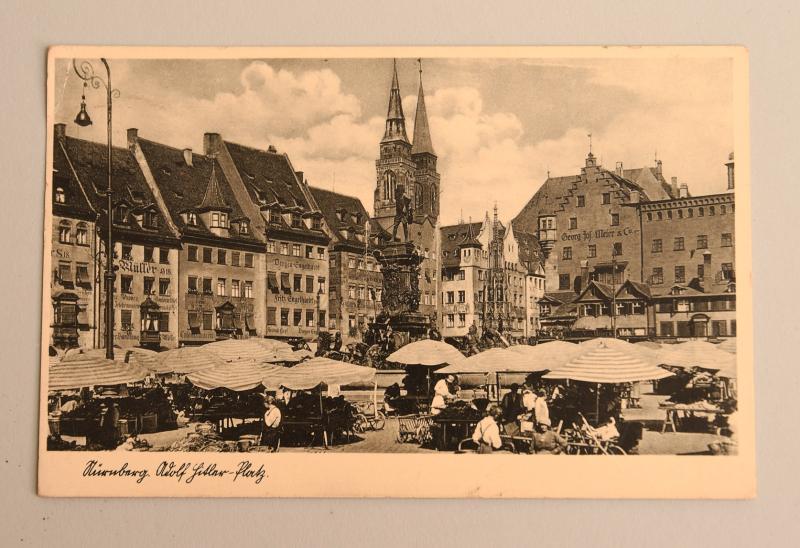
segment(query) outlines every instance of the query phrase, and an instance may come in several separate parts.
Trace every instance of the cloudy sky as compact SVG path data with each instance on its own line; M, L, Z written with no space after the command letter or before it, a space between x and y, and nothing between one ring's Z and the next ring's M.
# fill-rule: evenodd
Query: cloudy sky
M666 174L688 183L693 194L724 192L726 185L724 163L733 147L732 64L728 59L425 59L423 77L434 148L438 155L442 184L442 222L481 218L496 200L502 219L512 219L546 178L548 170L554 176L578 173L588 151L587 133L593 134L594 152L610 170L620 160L626 168L653 165L656 151ZM263 148L271 144L288 153L296 169L305 172L310 184L359 197L371 212L379 140L382 136L391 78L392 59L115 60L111 62L114 85L122 93L114 104L114 144L124 146L126 128L137 127L144 138L202 151L203 132L220 132L226 140ZM79 107L82 83L72 71L71 61L56 61L55 88L55 120L68 123L68 134L98 141L105 141L105 94L90 87L86 91L87 108L96 124L81 129L72 122ZM397 59L408 133L412 137L419 76L416 59Z

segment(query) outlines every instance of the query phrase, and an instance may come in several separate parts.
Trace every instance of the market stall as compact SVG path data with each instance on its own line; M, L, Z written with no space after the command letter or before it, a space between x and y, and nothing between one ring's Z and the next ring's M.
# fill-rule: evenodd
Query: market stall
M371 383L373 387L373 408L377 410L376 399L376 369L369 367L356 365L324 357L316 357L289 368L273 369L262 378L262 383L270 390L291 391L291 397L284 401L282 427L285 434L313 442L320 433L325 447L334 442L337 436L344 435L349 436L353 431L354 422L357 411L343 396L337 395L341 386L359 383ZM328 389L328 395L323 397L323 388Z
M204 348L216 354L226 361L251 360L257 362L261 362L275 355L278 350L292 351L292 347L288 343L272 339L266 339L253 337L246 339L228 339L211 343L204 345Z

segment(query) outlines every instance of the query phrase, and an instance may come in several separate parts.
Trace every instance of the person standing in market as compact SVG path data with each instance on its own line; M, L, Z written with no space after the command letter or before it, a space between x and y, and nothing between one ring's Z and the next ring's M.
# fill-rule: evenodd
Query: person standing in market
M549 420L537 422L536 430L532 437L532 450L537 454L559 454L563 452L567 445L566 440L551 429Z
M496 406L491 406L487 411L485 416L476 426L471 439L478 445L477 453L482 454L489 454L503 446L497 421L501 418L502 412L500 408Z
M261 445L269 447L272 452L277 451L280 434L280 427L282 416L280 408L278 407L276 399L272 396L267 396L265 400L265 406L264 423L261 440Z
M536 395L537 396L534 403L534 415L537 423L542 423L551 424L549 409L546 398L546 391L540 387Z
M519 431L519 426L517 422L519 415L523 414L523 408L518 383L514 383L510 385L510 391L504 395L501 400L502 420L502 425L506 434L511 435L516 435Z
M107 398L105 402L106 409L101 418L100 425L100 443L107 449L112 449L116 448L118 440L118 430L117 430L120 414L118 404Z

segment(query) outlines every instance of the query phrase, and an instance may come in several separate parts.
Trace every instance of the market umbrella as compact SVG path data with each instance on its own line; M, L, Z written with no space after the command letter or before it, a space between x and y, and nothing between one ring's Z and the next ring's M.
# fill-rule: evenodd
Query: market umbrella
M482 373L487 374L501 372L531 372L535 370L526 356L518 352L513 352L507 348L491 348L477 354L470 356L436 371L437 374L476 373Z
M125 384L141 381L147 376L148 371L137 364L118 361L109 360L90 352L74 352L69 355L65 355L61 361L52 365L49 369L48 387L50 391L73 389L79 389L84 387L103 386Z
M113 350L114 361L133 364L146 369L151 369L159 353L152 350L141 348L122 348L114 345ZM105 359L106 353L105 348L82 349L84 348L76 348L65 351L64 358L81 354Z
M543 376L549 379L568 379L578 381L594 383L609 383L613 384L662 379L671 376L671 372L648 363L636 354L609 347L603 344L595 348L590 348L560 367Z
M278 363L282 362L289 363L298 363L309 357L314 355L308 350L302 350L294 351L290 349L279 349L260 360L266 363Z
M387 357L386 361L398 363L406 365L419 365L432 367L457 363L465 358L460 351L453 346L441 341L425 339L407 344L394 352Z
M285 342L268 339L250 338L248 339L228 339L203 345L204 347L213 352L226 361L247 360L262 361L273 355L276 350L283 349L290 349L291 347Z
M532 346L528 345L520 345L509 347L510 351L523 355L529 363L525 372L530 372L543 371L549 369L554 369L559 366L564 364L577 355L582 350L580 346L569 342L556 340L547 342Z
M666 347L656 354L657 364L685 368L697 367L714 371L723 370L730 371L736 368L736 356L721 349L715 344L704 341L690 341Z
M201 389L210 390L220 388L224 388L236 391L243 391L252 389L262 384L262 379L276 369L284 369L283 367L258 363L253 360L238 360L230 362L226 362L214 367L187 374L187 379L194 385Z
M224 365L225 361L216 354L212 352L203 346L197 347L188 346L174 349L166 351L157 355L153 363L149 365L149 369L158 374L166 374L170 373L185 374L201 371Z
M324 357L316 357L292 367L285 368L281 367L272 369L263 376L263 384L269 388L276 389L283 386L292 390L308 390L322 384L329 385L343 385L366 382L374 382L376 377L376 370L371 367L356 365Z
M660 350L662 347L662 345L656 342L652 341L641 341L639 342L633 344L635 344L642 347L648 348L652 350Z
M633 355L651 365L659 365L657 358L658 351L643 345L631 343L621 339L609 338L595 338L583 342L579 344L582 353L587 349L595 349L603 347L614 349L628 355Z

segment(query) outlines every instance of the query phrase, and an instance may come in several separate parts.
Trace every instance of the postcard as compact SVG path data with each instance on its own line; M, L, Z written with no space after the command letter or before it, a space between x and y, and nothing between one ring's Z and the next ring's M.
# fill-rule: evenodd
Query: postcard
M39 493L44 496L189 497L703 498L755 497L748 55L742 47L565 47L195 48L56 46L49 51L40 407Z

